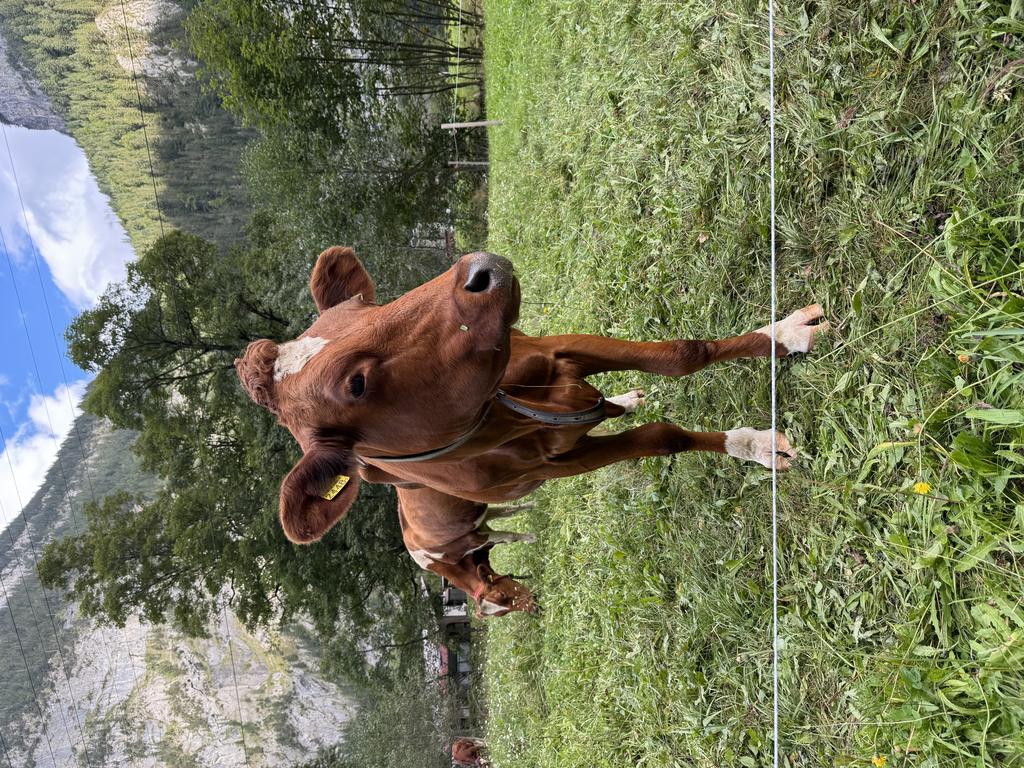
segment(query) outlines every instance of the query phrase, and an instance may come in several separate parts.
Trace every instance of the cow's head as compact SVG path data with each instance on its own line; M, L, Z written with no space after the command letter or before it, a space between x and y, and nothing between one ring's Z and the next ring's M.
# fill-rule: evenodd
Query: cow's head
M451 443L474 426L497 387L509 359L509 331L518 316L520 292L509 261L488 253L464 255L449 271L385 305L376 305L374 283L350 248L333 247L320 254L312 274L310 288L320 316L299 339L279 345L267 340L254 341L235 365L242 383L254 401L275 413L301 445L305 455L282 482L279 515L287 537L296 543L309 543L322 537L347 511L359 491L356 456L391 456L427 452Z
M539 608L531 591L509 575L502 576L497 574L488 563L484 562L477 565L477 573L481 580L481 584L473 595L476 605L475 614L480 620L492 616L503 616L512 611L522 611L534 614L539 613Z
M473 600L476 604L476 618L484 618L491 616L502 616L514 610L522 610L528 613L538 613L540 609L532 593L510 575L499 575L497 571L490 566L489 547L485 547L470 554L480 584L473 592Z

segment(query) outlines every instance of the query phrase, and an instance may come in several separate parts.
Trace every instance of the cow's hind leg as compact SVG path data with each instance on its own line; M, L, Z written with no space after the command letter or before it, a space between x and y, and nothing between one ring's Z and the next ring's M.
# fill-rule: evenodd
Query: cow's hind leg
M717 340L676 340L657 342L634 342L587 335L548 336L545 341L556 346L560 357L575 364L577 374L584 377L603 372L623 370L636 370L660 375L681 376L696 372L713 363L747 357L764 357L770 354L772 333L776 338L776 356L810 351L818 334L829 329L819 305L810 305L769 326L738 336Z

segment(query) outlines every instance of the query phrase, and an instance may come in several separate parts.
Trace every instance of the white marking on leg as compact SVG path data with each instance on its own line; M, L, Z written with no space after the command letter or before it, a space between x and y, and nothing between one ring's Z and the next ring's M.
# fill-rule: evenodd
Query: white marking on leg
M776 439L776 449L787 456L772 456L771 430L757 430L750 428L740 428L725 432L725 449L727 454L736 458L753 461L770 468L774 464L779 469L788 469L790 465L790 458L795 457L795 453L788 440L782 433L778 433Z
M635 412L639 406L645 404L645 393L643 390L635 389L624 394L607 398L607 402L613 403L623 407L626 414Z
M412 550L408 553L420 567L425 570L429 570L429 566L443 557L443 553L431 553L425 550Z
M304 337L278 346L278 356L274 366L274 381L280 381L286 376L301 371L305 364L317 354L328 343L328 339L320 337Z
M815 325L808 324L823 317L823 311L820 305L814 304L795 311L785 318L771 325L767 325L754 331L771 338L773 326L774 328L775 341L785 347L788 354L805 353L811 349L818 334L826 332L830 327L827 320Z

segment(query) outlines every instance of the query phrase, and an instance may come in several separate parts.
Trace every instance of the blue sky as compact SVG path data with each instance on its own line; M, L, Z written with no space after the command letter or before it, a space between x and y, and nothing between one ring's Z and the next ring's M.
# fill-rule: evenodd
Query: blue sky
M135 256L106 196L100 192L81 149L72 139L60 133L3 126L0 142L0 317L3 344L0 362L0 422L5 442L0 462L0 529L6 526L38 488L61 442L68 433L89 377L67 359L63 332L75 315L93 305L109 283L124 278L124 264Z

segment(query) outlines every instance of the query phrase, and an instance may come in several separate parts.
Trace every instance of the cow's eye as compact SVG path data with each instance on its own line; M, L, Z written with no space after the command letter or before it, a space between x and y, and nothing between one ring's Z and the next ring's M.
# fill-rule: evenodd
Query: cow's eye
M349 385L350 393L355 397L361 397L365 391L365 378L363 374L355 374L350 380Z

